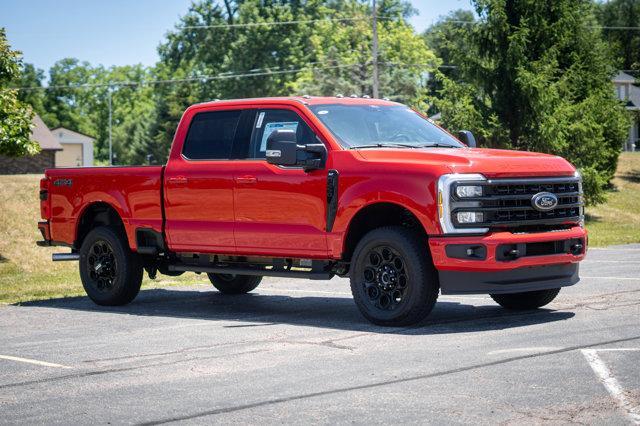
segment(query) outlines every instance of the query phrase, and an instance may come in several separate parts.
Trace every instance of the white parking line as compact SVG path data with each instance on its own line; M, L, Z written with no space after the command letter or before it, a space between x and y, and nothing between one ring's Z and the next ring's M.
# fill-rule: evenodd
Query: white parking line
M640 348L600 348L596 350L599 352L615 352L634 351L640 351Z
M640 281L640 277L622 277L602 276L582 276L581 274L580 278L583 279L604 279L623 280Z
M620 249L616 248L596 247L589 247L588 250L591 251L614 251L618 252L629 251L629 252L636 251L640 251L640 248L632 248Z
M49 367L62 368L67 369L71 369L72 367L59 364L42 361L6 355L0 355L0 359L2 359L19 362L27 363L32 364Z
M640 406L636 405L628 399L624 390L616 378L612 375L611 371L598 354L599 349L582 349L581 351L592 369L610 394L621 408L624 409L628 416L634 424L640 425Z

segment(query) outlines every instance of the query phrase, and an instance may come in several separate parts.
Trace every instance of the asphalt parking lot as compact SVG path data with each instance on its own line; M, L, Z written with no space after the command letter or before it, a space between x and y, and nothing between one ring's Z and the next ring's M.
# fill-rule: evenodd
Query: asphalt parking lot
M0 423L223 423L227 424L318 423L502 423L506 424L539 423L640 424L640 245L591 250L581 269L582 282L564 290L548 309L516 313L503 310L486 296L442 297L426 324L393 330L370 325L356 311L345 279L316 282L266 278L255 293L242 296L222 296L206 285L143 290L131 306L100 308L84 297L36 302L21 306L0 306Z

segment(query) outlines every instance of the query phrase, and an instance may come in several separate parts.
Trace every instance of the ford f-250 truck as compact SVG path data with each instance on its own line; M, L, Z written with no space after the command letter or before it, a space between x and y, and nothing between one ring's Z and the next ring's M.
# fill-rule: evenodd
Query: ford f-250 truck
M50 169L40 183L42 245L70 246L71 253L54 254L54 260L79 260L79 273L88 296L99 305L121 305L132 301L139 291L144 272L177 275L186 271L205 272L217 290L226 294L243 294L256 288L264 276L328 279L336 275L350 278L352 294L361 313L375 324L398 326L415 323L429 315L439 294L488 294L503 307L511 309L535 309L552 301L562 287L578 283L578 263L585 257L587 236L583 223L583 202L580 176L572 165L560 157L536 153L476 148L472 133L463 131L456 138L407 106L377 98L301 97L216 101L189 106L180 121L166 166Z

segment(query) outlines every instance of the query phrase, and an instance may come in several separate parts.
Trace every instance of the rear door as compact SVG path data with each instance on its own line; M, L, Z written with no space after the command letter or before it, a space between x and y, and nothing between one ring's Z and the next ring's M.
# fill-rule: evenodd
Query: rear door
M265 157L266 139L273 130L285 128L295 130L298 144L317 143L316 135L302 117L293 109L284 107L257 110L252 127L252 139L243 144L238 140L238 151L244 151L246 160L237 163L235 174L235 236L238 253L274 256L311 257L326 257L328 253L325 228L326 222L326 193L327 169L305 172L299 167L282 167L268 164Z
M234 159L234 141L238 139L247 141L250 135L246 132L251 128L253 111L238 110L201 111L193 117L183 146L182 155L169 161L165 173L164 185L166 222L165 229L170 249L175 251L229 253L235 253L233 196L234 184L234 171L237 163Z

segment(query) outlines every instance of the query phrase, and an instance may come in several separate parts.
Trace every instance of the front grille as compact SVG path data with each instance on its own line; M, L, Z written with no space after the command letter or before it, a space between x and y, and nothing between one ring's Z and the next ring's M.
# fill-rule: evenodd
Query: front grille
M503 179L473 182L464 182L454 183L451 192L451 217L453 225L457 228L484 228L518 230L533 227L543 230L552 230L566 224L575 224L581 220L583 213L583 205L580 181L577 177L561 178ZM544 211L534 208L533 197L541 193L550 193L557 197L557 204L552 210ZM482 186L482 196L469 198L459 198L456 194L456 185L475 185ZM482 222L466 223L459 223L457 219L459 212L482 212L483 218Z

